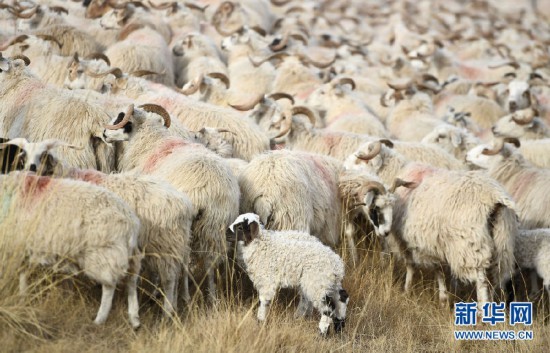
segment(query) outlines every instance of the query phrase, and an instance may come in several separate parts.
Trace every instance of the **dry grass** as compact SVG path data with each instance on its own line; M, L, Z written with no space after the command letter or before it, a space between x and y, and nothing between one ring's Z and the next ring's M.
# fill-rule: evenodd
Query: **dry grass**
M179 316L175 320L162 319L160 310L153 301L141 296L142 328L135 333L127 321L125 295L118 291L109 319L104 326L98 327L91 322L99 306L100 290L82 279L66 280L48 273L35 274L34 280L39 282L31 291L32 295L22 298L17 295L17 281L13 252L2 251L0 255L3 276L0 285L0 340L3 352L94 352L98 351L145 352L191 351L196 352L322 352L330 351L393 352L457 352L462 351L491 352L533 352L546 350L550 342L550 330L544 324L544 310L540 310L533 326L535 340L523 342L456 342L453 335L454 325L451 309L440 309L437 302L435 282L428 278L416 280L413 296L407 296L401 291L403 270L397 263L394 269L381 263L377 249L361 249L362 261L356 269L349 269L344 285L351 297L347 325L343 334L323 339L317 333L318 316L305 319L293 319L296 299L291 291L283 291L274 302L266 323L260 324L255 319L257 300L246 278L236 273L231 282L220 279L220 286L224 287L222 300L214 306L204 304L202 293L196 292L193 305L180 308ZM9 234L1 234L3 248L8 242ZM502 329L508 330L510 326L502 325ZM490 328L477 325L482 329Z

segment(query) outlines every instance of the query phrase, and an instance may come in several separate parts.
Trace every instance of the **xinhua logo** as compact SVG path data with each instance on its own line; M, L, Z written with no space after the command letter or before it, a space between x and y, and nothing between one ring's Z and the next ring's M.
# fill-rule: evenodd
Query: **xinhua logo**
M512 326L521 325L528 326L532 325L532 302L514 302L510 303L508 313L508 322L507 319L506 304L503 302L498 303L494 302L485 303L480 309L476 302L461 303L455 303L454 310L454 324L457 326L474 326L478 324L478 317L481 323L493 326L499 323L507 323ZM533 339L533 335L532 331L496 330L462 330L454 332L456 340L529 340Z

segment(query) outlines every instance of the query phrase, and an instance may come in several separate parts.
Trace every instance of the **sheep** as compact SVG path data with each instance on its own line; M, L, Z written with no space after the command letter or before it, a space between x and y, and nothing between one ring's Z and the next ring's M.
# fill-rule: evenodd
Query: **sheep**
M543 284L549 295L550 293L550 266L548 253L550 253L550 229L520 230L515 243L515 257L519 268L533 270L543 279ZM536 280L539 280L532 277L532 289L533 295L538 290Z
M192 263L203 266L208 275L209 296L211 300L216 300L215 268L225 252L225 244L222 232L238 212L240 192L237 180L224 160L200 144L184 139L169 130L171 120L169 114L160 106L149 104L135 109L131 104L125 112L121 112L111 124L105 126L104 135L107 142L117 142L119 148L122 141L127 141L118 158L119 171L127 171L131 170L159 177L169 182L175 189L188 195L193 205L193 216L191 248Z
M362 145L375 139L371 136L312 128L311 126L316 121L314 115L309 109L299 106L295 106L289 111L285 112L279 116L273 116L271 130L278 131L277 135L271 140L273 145L284 143L291 149L299 151L306 151L323 154L337 159L343 161L352 153ZM419 143L395 141L395 145L397 150L413 160L431 164L435 166L447 169L464 169L463 164L444 151L430 146L426 146ZM308 123L291 115L298 115L303 114L307 116L310 122Z
M327 129L338 131L346 131L378 137L387 137L387 132L384 126L373 112L351 92L345 88L348 84L354 91L356 82L349 78L344 77L332 81L318 88L306 98L306 104L312 108L324 112L324 119Z
M487 174L502 184L516 202L519 219L522 227L526 229L545 228L550 227L550 222L546 205L550 200L550 195L544 191L550 181L550 171L534 167L518 152L505 145L505 142L510 142L519 148L520 144L517 139L509 138L495 140L493 147L487 144L478 145L467 153L467 161L486 170Z
M404 141L419 141L437 125L444 124L441 120L435 118L432 103L430 97L426 94L422 92L417 92L409 99L405 99L400 101L394 106L386 120L386 125L390 134Z
M339 243L339 227L341 214L338 199L338 175L341 167L338 162L324 156L301 152L283 150L270 152L255 158L244 168L239 176L239 185L242 192L241 207L241 212L253 212L259 215L261 220L269 229L280 230L300 230L317 236L325 244L335 248ZM353 242L350 249L351 253L355 254L355 248Z
M38 143L30 143L24 139L18 138L6 142L4 146L15 146L21 149L24 153L21 159L23 169L34 171L41 175L49 176L53 175L88 182L105 188L123 199L137 215L141 223L140 231L138 237L138 246L144 253L144 265L146 269L151 269L152 273L159 275L165 295L164 310L167 315L177 308L177 295L176 290L178 277L183 269L184 300L189 302L188 282L187 275L189 260L189 247L192 207L191 203L187 196L179 192L163 181L153 177L131 173L109 174L104 174L98 171L68 168L60 161L55 154L54 149L62 146L75 147L58 140L48 140Z
M61 269L76 274L80 269L87 276L102 285L101 304L94 322L99 325L105 322L110 311L116 286L128 272L128 312L131 325L135 328L140 326L138 313L137 282L140 269L140 255L137 244L137 240L140 223L138 218L121 199L105 189L79 181L55 179L17 172L13 172L8 175L0 175L0 194L8 210L0 224L0 233L13 235L15 250L24 248L25 254L20 274L20 289L24 295L27 289L27 279L28 265L61 265Z
M205 76L210 73L217 72L228 75L227 68L221 57L221 54L210 38L205 35L200 33L192 32L177 40L172 48L172 53L174 54L176 74L176 86L181 87L187 82L202 75Z
M110 46L105 52L106 56L109 57L113 66L121 68L124 72L130 72L140 70L146 70L163 74L151 77L154 82L162 83L168 86L173 86L175 82L172 56L166 41L160 33L144 24L128 24L121 32L119 36L119 41Z
M550 132L546 123L538 116L538 112L532 108L525 108L527 109L518 110L499 119L492 128L493 134L498 137L507 137L533 140L546 138L550 137Z
M320 333L326 336L332 322L336 333L340 332L345 325L346 309L349 302L349 297L347 293L342 287L341 283L344 277L344 265L340 257L329 248L314 240L300 240L307 239L307 233L296 237L296 231L279 232L266 230L260 222L258 215L249 213L240 215L229 227L226 240L237 243L237 250L238 258L244 265L246 272L252 281L259 294L260 302L257 317L259 321L265 321L268 307L279 288L290 287L299 289L301 295L311 302L322 315L319 325Z
M467 95L443 95L438 97L434 103L435 105L435 111L438 116L442 116L450 105L456 111L469 112L472 120L482 129L490 129L493 124L500 118L506 114L505 110L501 108L499 104L493 100L482 97Z
M269 149L269 139L260 129L257 125L241 116L233 110L201 102L196 102L173 90L161 85L152 83L142 78L124 76L119 68L111 73L116 76L114 81L111 74L105 80L105 84L110 81L108 85L113 93L122 93L128 97L142 103L151 102L161 105L172 115L178 118L180 122L190 129L198 130L206 126L228 130L232 133L227 140L233 147L234 157L243 159L248 161L258 154Z
M466 162L466 156L467 152L480 144L480 140L464 129L446 125L437 127L421 141L423 143L438 146L454 156L461 161ZM550 146L550 139L542 139L540 140L526 140L522 142L519 150L526 160L527 160L535 166L541 168L550 168L550 159L548 158Z
M28 58L21 56L17 56L10 59L0 57L0 97L3 102L0 106L0 135L10 137L21 136L33 141L37 141L49 138L58 138L72 144L85 147L82 151L63 149L59 155L70 165L76 167L98 169L109 173L114 167L114 158L113 151L103 144L97 143L102 139L103 125L108 122L109 118L100 105L89 102L70 93L56 88L47 86L30 72L26 67L30 63Z
M91 55L92 53L103 52L104 48L101 44L96 41L92 35L73 26L69 25L54 25L35 30L31 34L38 35L48 35L56 39L60 43L62 44L60 54L66 56L72 55L76 52L83 56Z
M490 276L500 288L509 277L513 266L513 254L514 238L517 232L515 205L510 197L496 181L478 172L446 171L415 163L411 163L378 140L363 148L368 152L359 150L346 161L345 166L351 169L358 169L376 173L384 182L393 184L392 190L401 185L407 186L406 191L396 192L397 200L394 207L392 229L390 233L389 243L392 249L404 257L407 268L405 290L409 292L415 266L437 268L443 264L449 265L452 274L460 279L476 283L477 299L479 304L489 301L487 281ZM437 273L439 288L439 299L442 304L448 299L442 272Z

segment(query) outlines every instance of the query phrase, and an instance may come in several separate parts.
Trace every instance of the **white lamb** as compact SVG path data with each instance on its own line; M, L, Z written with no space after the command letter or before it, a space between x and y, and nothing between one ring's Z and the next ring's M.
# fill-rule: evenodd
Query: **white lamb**
M237 242L237 255L259 293L260 303L257 318L261 321L265 320L268 306L279 288L293 287L299 289L301 296L310 302L322 314L319 326L322 335L326 335L332 321L336 332L340 332L345 324L346 310L349 299L347 292L343 289L341 283L344 276L344 265L342 259L329 248L317 241L314 237L302 232L290 231L268 231L260 223L259 216L252 213L247 213L239 216L227 230L227 241Z

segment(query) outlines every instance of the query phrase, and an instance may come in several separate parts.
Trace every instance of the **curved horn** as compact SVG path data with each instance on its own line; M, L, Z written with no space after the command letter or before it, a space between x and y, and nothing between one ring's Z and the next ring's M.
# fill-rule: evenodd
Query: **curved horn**
M352 92L354 89L355 91L356 85L355 81L351 78L347 77L344 77L340 79L339 78L338 83L341 85L349 84L351 87Z
M287 93L281 92L277 92L269 95L268 94L268 98L275 100L275 101L281 99L286 99L290 100L293 105L295 102L293 96Z
M196 4L188 2L186 2L185 1L184 6L191 9L197 10L204 13L205 11L210 5L208 4L202 7Z
M0 51L6 50L9 47L14 44L23 42L24 41L27 39L28 39L28 35L23 35L20 35L14 38L7 43L1 47L0 46Z
M384 92L386 93L381 94L380 99L380 105L383 107L389 108L391 106L387 104L387 99L386 97L389 92ZM392 95L390 97L394 95L396 93L392 93Z
M165 71L164 71L160 73L154 71L146 70L136 70L129 74L134 77L141 77L149 75L164 75L165 73Z
M309 64L311 64L316 67L319 68L323 69L328 67L332 65L336 60L336 55L334 55L332 59L329 61L324 63L320 62L317 61L311 58L306 55L301 55L298 57L304 61Z
M369 161L375 157L380 153L382 144L380 141L376 141L372 143L373 148L372 149L369 153L365 153L362 151L358 151L355 155L356 158L366 161Z
M285 48L288 43L288 42L290 35L287 33L285 33L281 39L275 44L274 44L276 40L269 44L269 48L273 51L279 51Z
M230 81L228 77L228 76L223 73L219 72L212 72L208 74L207 75L207 76L213 78L218 79L224 83L227 90L228 89L230 88Z
M518 69L520 68L520 64L515 61L506 61L506 62L499 64L495 65L491 65L487 66L491 69L494 69L507 66L510 66L517 70Z
M271 0L271 4L272 4L279 7L283 6L291 2L293 0Z
M111 63L109 59L105 54L101 53L92 53L83 58L86 60L102 60L109 66L111 66Z
M535 117L536 114L534 110L530 108L526 108L528 109L517 111L513 114L512 115L512 120L519 125L526 125L531 123ZM523 111L528 110L527 114L521 114Z
M164 122L164 127L169 128L171 124L171 119L169 113L162 107L158 105L154 104L144 104L137 107L145 111L154 113L159 115L163 118Z
M10 12L17 17L23 19L29 19L33 17L36 13L38 9L38 6L35 6L32 10L25 14L22 12L28 9L22 9L19 11L13 9L9 9Z
M31 61L30 60L27 56L21 54L10 57L9 59L13 61L14 60L20 59L24 61L26 66L30 65Z
M518 148L522 145L521 144L519 140L519 139L511 137L505 137L503 140L503 142L507 143L511 143L512 144L517 148Z
M411 84L410 80L409 82L402 84L404 83L387 82L387 84L388 86L396 91L408 89L411 85Z
M53 6L49 7L49 9L54 12L55 12L60 15L63 13L67 15L69 14L69 11L65 8L61 6Z
M204 76L205 75L201 74L193 80L187 88L183 89L176 88L181 93L185 95L189 95L193 94L199 90L200 86L203 82Z
M90 70L87 67L85 70L86 74L94 78L100 78L105 76L109 74L113 74L116 78L119 78L123 76L123 73L121 69L115 67L105 72L99 73L95 73Z
M384 194L386 193L386 189L382 183L375 181L368 181L364 186L364 187L367 191L368 192L373 190L378 192L380 194Z
M399 187L403 186L407 188L414 188L418 185L417 184L416 182L409 181L405 181L399 178L396 178L391 188L390 189L390 193L395 193L396 189Z
M249 53L248 56L248 57L251 63L252 63L254 67L258 67L264 63L270 60L275 59L279 59L289 55L288 53L284 52L278 52L276 53L271 55L266 58L258 60L254 58L251 57Z
M117 124L113 125L105 125L105 129L114 130L119 129L125 126L133 115L134 111L134 104L131 104L128 108L123 119Z
M312 110L304 106L296 106L291 109L292 116L299 114L303 114L307 116L312 125L315 126L317 121L316 117Z
M156 10L163 10L173 7L171 8L177 7L177 2L175 1L171 2L167 2L158 4L156 4L150 1L147 2L150 7Z
M502 149L504 145L504 140L502 139L497 139L495 145L492 149L485 148L482 152L482 154L492 156L490 155L495 155L499 153Z
M387 139L379 139L378 141L383 144L387 146L388 148L392 148L394 147L394 143L391 140Z
M235 109L241 111L246 111L250 110L256 106L263 98L263 95L260 94L252 100L250 102L242 104L233 104L229 103L230 106Z
M50 35L41 34L37 34L36 37L46 41L51 41L57 44L60 49L63 47L63 44L54 37Z

